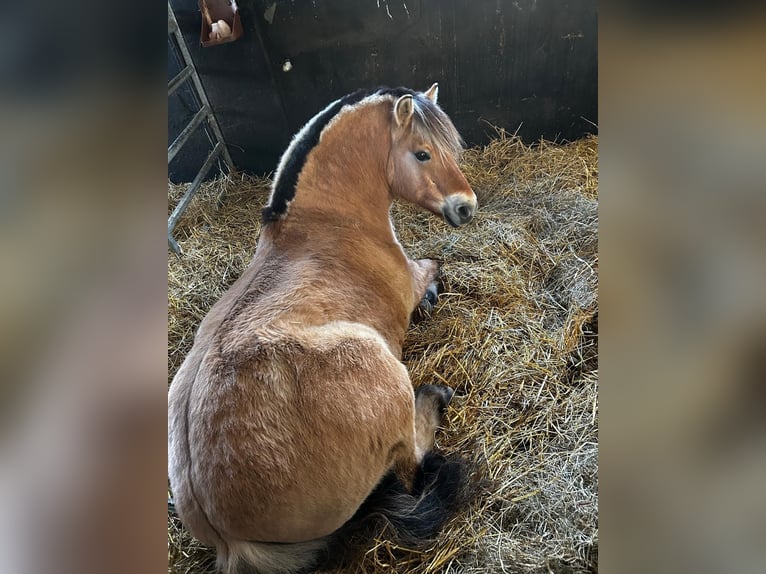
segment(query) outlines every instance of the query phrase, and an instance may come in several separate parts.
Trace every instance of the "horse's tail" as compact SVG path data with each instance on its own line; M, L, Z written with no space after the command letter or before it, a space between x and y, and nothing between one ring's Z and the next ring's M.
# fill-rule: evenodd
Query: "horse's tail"
M227 541L225 545L220 545L217 549L219 569L225 574L293 574L306 571L324 559L328 548L327 538L297 543L266 543L242 541L238 542Z
M339 558L352 555L362 545L367 545L372 537L384 534L400 545L412 548L422 547L432 541L451 517L469 501L467 461L456 456L446 457L432 452L425 455L414 481L412 492L408 492L402 482L392 473L388 474L365 501L353 517L333 536L330 551L330 562L334 564Z

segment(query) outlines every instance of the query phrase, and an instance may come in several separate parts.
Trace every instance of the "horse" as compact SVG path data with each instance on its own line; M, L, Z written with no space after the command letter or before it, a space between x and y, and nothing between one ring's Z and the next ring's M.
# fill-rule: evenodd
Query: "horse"
M477 208L477 198L457 164L464 141L437 102L438 84L423 92L400 87L355 92L337 100L313 117L294 137L279 162L268 203L263 209L260 237L251 264L205 316L169 390L169 478L178 517L195 538L217 549L218 567L224 572L295 573L317 565L364 509L384 514L389 523L411 543L432 539L450 515L449 509L466 477L459 465L433 452L434 436L454 392L446 386L422 385L415 390L401 358L406 329L417 307L431 311L438 293L439 264L431 259L410 260L397 239L389 213L394 197L414 203L456 227L469 223Z

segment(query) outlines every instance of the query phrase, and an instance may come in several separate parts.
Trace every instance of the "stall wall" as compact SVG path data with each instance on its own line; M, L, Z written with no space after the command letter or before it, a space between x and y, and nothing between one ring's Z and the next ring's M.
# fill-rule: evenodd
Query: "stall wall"
M404 85L425 90L434 80L440 83L440 101L469 145L487 142L496 126L519 134L526 142L539 139L572 140L597 131L597 6L595 0L499 0L495 1L449 0L256 0L239 2L245 35L234 43L208 48L199 45L201 16L196 0L172 0L172 5L238 168L258 174L271 172L293 133L332 100L361 87ZM191 179L204 156L205 138L200 138L171 165L170 176L175 182ZM193 114L189 92L182 91L169 102L169 142ZM169 53L169 78L179 70Z

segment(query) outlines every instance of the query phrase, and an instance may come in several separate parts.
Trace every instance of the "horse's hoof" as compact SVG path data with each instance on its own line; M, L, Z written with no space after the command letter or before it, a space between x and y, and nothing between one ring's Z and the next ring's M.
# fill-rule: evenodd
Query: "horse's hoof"
M438 286L436 282L432 282L428 287L423 297L420 302L419 307L428 314L431 314L438 300Z
M450 403L454 396L454 390L449 387L445 386L439 386L439 390L441 391L443 401L443 405L442 410L445 410Z
M441 385L424 384L417 388L415 393L417 397L421 395L433 397L440 414L444 412L454 396L454 391L449 387Z

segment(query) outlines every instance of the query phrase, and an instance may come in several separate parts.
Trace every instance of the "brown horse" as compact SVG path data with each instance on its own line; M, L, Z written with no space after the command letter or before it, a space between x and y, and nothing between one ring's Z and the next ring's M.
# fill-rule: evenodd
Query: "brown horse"
M449 515L445 510L454 498L455 475L444 458L431 454L436 429L453 392L446 387L423 385L415 393L406 369L400 361L403 341L410 317L419 304L430 309L435 302L438 264L431 260L410 260L397 240L388 214L394 197L405 199L437 214L456 227L471 221L478 203L456 161L463 144L451 121L437 105L437 84L424 93L402 88L351 93L320 112L295 136L280 162L269 203L264 210L261 236L251 264L201 322L193 347L175 377L169 392L169 475L178 515L196 538L217 548L220 567L227 572L295 572L314 565L363 504L374 491L382 497L377 507L410 543L433 536ZM384 498L392 488L391 475L400 480L398 496Z

